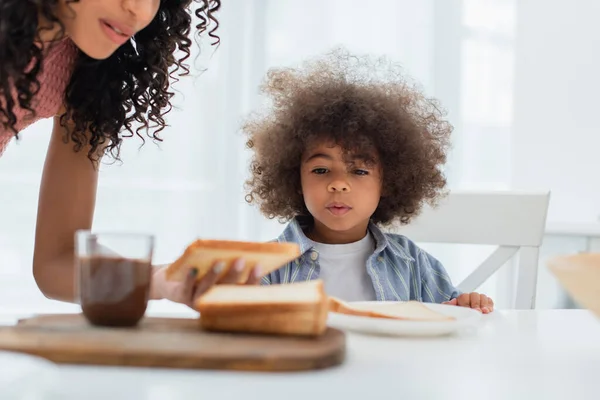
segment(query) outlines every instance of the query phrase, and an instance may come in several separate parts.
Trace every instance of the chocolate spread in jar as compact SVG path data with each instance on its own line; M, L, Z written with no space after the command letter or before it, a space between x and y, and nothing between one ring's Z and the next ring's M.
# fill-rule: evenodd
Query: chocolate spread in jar
M79 288L80 304L84 315L91 324L102 326L135 326L144 316L148 302L152 269L150 261L146 261L117 257L93 256L79 258Z

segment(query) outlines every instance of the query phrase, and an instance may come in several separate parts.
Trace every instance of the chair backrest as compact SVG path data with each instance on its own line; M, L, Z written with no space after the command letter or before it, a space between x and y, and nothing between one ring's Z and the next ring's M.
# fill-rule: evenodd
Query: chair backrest
M511 258L519 253L517 288L513 307L520 309L530 309L535 307L539 250L544 234L550 195L550 191L529 192L521 191L451 191L435 208L427 207L408 225L394 227L393 232L402 234L416 242L497 245L497 249L457 286L465 292L474 291Z

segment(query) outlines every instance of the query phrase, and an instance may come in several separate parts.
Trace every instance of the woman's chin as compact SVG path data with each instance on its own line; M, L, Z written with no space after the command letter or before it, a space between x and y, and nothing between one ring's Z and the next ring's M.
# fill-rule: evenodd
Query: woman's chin
M108 45L101 45L97 40L94 44L83 43L79 43L74 37L73 41L81 51L89 57L93 59L101 61L107 59L112 56L119 47L112 44Z

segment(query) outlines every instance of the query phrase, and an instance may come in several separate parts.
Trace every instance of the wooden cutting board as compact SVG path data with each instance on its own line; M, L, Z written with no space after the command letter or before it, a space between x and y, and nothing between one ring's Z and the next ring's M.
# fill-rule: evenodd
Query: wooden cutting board
M89 324L81 314L65 315L44 315L20 321L16 326L0 327L0 350L9 350L40 356L56 363L149 367L264 371L296 371L329 368L344 362L346 342L344 333L331 327L319 338L308 338L207 332L200 329L198 319L145 317L136 328L113 328L95 327Z

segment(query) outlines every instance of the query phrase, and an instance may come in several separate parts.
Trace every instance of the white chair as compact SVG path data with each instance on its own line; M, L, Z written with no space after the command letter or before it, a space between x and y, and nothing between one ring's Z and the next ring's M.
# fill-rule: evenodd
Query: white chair
M496 245L497 249L458 285L459 289L466 292L474 291L502 266L519 252L516 295L514 300L514 309L535 309L539 250L544 234L550 196L550 192L494 191L479 192L451 191L448 196L441 200L436 208L427 207L408 225L394 227L393 232L403 234L415 242Z

